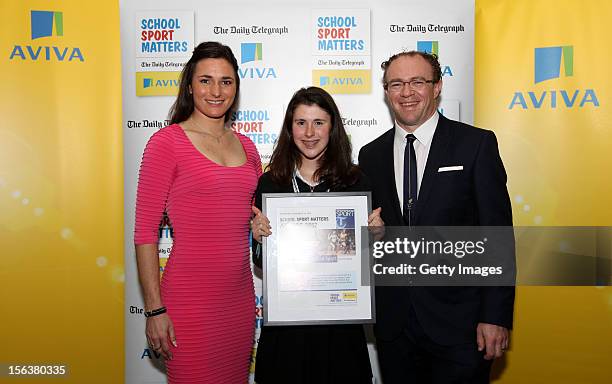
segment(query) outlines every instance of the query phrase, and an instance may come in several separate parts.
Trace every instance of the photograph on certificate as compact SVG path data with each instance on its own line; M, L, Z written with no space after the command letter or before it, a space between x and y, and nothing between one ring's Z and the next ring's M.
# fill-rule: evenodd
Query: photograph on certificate
M297 291L311 291L356 290L359 280L359 272L355 269L360 266L354 261L355 251L355 232L354 209L335 209L334 207L294 208L289 207L282 210L282 214L278 216L276 225L278 229L277 242L278 251L277 258L278 268L284 272L278 276L278 288L280 292Z

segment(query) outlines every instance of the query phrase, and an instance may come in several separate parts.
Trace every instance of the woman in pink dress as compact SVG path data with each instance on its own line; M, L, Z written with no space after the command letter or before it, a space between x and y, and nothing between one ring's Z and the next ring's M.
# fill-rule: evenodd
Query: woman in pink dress
M249 224L252 198L261 172L261 160L253 143L246 137L229 129L225 125L236 101L239 88L238 64L230 48L219 43L207 42L197 46L182 72L178 96L171 110L171 124L153 134L144 151L140 171L136 204L135 242L139 276L144 297L146 321L146 334L149 345L166 359L167 376L170 383L247 383L254 332L254 289L249 260ZM157 247L159 225L165 211L173 226L174 241L173 248L160 283Z

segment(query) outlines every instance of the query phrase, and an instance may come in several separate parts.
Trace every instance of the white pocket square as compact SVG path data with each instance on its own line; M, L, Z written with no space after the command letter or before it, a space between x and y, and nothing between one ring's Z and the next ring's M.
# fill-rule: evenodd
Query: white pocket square
M458 171L463 170L463 166L461 165L457 166L449 166L441 167L438 169L438 173L439 172Z

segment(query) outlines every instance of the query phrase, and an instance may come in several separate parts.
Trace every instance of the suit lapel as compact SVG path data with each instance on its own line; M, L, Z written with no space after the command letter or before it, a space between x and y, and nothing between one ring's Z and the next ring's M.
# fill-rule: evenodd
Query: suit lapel
M423 211L428 198L434 185L434 182L437 175L437 171L442 163L445 153L447 153L451 140L451 130L449 126L448 121L444 116L440 115L438 123L432 141L423 177L419 191L415 222L419 225L419 220Z

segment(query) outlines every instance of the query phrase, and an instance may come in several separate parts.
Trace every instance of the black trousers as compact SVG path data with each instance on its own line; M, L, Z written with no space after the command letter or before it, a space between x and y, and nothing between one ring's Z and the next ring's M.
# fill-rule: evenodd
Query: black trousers
M397 339L390 341L377 340L377 350L383 380L383 384L488 384L492 360L484 360L484 351L479 353L475 339L472 343L448 346L437 344L428 337L419 323L413 308L411 308L408 325Z

